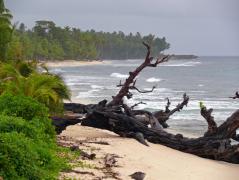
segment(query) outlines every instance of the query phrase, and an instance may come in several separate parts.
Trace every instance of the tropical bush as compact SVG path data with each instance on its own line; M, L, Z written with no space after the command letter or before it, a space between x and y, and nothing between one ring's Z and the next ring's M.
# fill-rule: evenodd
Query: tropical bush
M15 132L24 134L27 137L33 139L37 139L41 140L45 139L45 135L42 131L42 129L39 129L32 124L25 120L21 118L9 116L4 115L0 115L0 125L1 123L0 129L0 133L4 133Z
M51 123L51 121L48 117L49 113L48 114L48 109L44 105L29 97L21 96L16 96L9 94L5 94L0 96L0 113L6 115L10 116L21 117L25 120L30 121L27 123L29 123L42 130L49 138L51 138L55 137L55 132L54 128Z
M58 173L64 164L56 155L56 153L54 149L49 148L47 144L42 141L36 143L34 139L31 139L25 136L24 134L15 132L9 133L0 133L0 176L6 180L21 179L26 179L26 180L30 179L34 180L47 179L56 179L58 174Z
M0 95L0 177L11 180L14 179L57 179L59 171L67 167L65 161L57 155L59 150L56 144L55 132L50 120L48 117L48 110L46 106L29 97L20 96L16 96L9 94Z
M70 99L70 92L68 88L61 77L57 75L51 74L48 72L43 73L38 71L35 63L33 61L32 63L24 62L19 61L18 63L0 63L0 94L9 93L16 95L22 95L31 97L39 102L43 103L49 108L51 113L58 113L63 111L63 99Z
M11 24L11 15L8 9L5 8L3 0L0 0L0 179L9 180L25 180L56 179L60 170L67 167L64 159L59 157L60 148L56 144L56 138L54 129L49 118L49 113L57 112L63 109L63 99L69 99L70 95L69 91L64 82L59 76L45 72L38 71L37 63L33 61L29 62L24 61L20 61L22 52L19 48L19 43L12 37L14 28ZM15 61L7 61L7 57L15 57Z
M34 118L39 117L44 118L48 118L49 112L47 111L49 111L45 105L38 102L30 97L23 96L21 95L17 96L7 93L0 96L0 113L11 116L21 117L26 120L31 120Z

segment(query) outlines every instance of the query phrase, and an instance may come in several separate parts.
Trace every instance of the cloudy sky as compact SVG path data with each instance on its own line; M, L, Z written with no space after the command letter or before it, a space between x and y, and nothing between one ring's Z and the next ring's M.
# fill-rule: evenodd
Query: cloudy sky
M53 20L57 25L64 26L78 27L84 30L89 29L108 31L122 31L126 33L133 32L139 32L142 34L147 34L151 33L161 37L165 36L171 45L169 53L205 55L239 55L239 0L7 0L6 5L12 12L14 16L14 21L24 22L30 29L36 20Z

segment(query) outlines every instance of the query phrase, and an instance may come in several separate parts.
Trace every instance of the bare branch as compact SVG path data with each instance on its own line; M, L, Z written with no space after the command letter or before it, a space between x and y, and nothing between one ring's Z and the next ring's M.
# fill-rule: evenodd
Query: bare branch
M182 102L175 107L174 109L169 112L169 115L171 115L178 111L182 110L185 105L186 107L189 101L189 95L188 97L186 93L184 93L183 96L183 102Z
M109 106L118 105L122 103L122 100L124 96L131 97L132 94L129 93L129 90L132 89L136 90L141 93L143 93L152 92L155 88L154 86L151 91L142 91L135 87L136 81L135 79L138 75L144 68L149 66L154 67L155 67L159 64L165 62L169 59L170 56L165 56L161 58L158 58L155 63L152 63L153 57L150 56L151 50L150 46L147 43L143 42L143 44L147 49L147 53L144 62L135 69L134 71L130 72L129 73L129 77L125 80L124 84L121 84L121 81L120 84L116 86L121 88L117 94L117 95L113 97L113 100L107 105Z
M233 113L230 117L228 117L224 123L219 126L216 134L222 138L234 138L236 134L236 131L239 127L239 110L237 110L237 111Z
M169 106L170 108L171 103L168 97L167 99L166 97L167 101L167 105L165 107L165 113L169 113L170 111Z
M141 102L135 104L130 107L131 111L132 110L137 106L141 104L147 104L145 103L141 101Z
M140 93L148 93L153 92L156 87L154 85L151 90L147 90L143 91L144 90L139 90L138 88L134 86L130 86L129 89L138 91Z
M155 67L159 64L165 62L167 62L170 58L172 56L166 55L168 56L164 56L160 58L159 58L154 62L156 63L151 63L147 65L150 67Z
M165 108L165 111L162 110L158 111L157 111L153 113L154 115L158 120L161 125L165 128L169 127L169 126L166 122L169 118L172 115L176 112L182 110L184 106L187 106L189 99L189 98L186 94L185 92L183 96L183 101L174 108L175 109L169 110L170 103L171 104L168 98L167 99L167 104Z
M200 112L203 117L204 117L207 122L208 126L208 128L207 132L203 135L208 136L216 132L217 132L217 125L215 121L214 122L214 117L211 115L213 111L213 109L212 108L208 109L204 106L203 107L202 102L200 102L201 110Z

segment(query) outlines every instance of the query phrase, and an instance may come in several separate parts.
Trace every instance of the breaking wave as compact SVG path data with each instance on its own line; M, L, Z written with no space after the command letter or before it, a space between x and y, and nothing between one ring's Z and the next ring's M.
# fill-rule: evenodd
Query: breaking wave
M172 64L174 63L170 64L162 64L161 66L177 67L188 67L197 66L197 65L202 63L198 61L194 62L196 61L191 61L187 62L181 63L176 64L178 63Z
M158 78L152 77L150 78L149 78L145 81L148 82L152 83L155 82L159 82L163 80Z
M115 73L113 73L109 76L117 78L127 78L129 76L125 74Z

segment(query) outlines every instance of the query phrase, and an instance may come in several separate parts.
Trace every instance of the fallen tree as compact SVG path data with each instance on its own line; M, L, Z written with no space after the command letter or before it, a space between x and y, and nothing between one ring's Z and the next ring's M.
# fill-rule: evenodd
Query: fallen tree
M181 134L177 134L175 135L167 132L162 129L168 127L167 121L171 115L181 110L188 104L189 98L185 93L183 96L183 101L170 111L170 106L171 102L168 98L165 110L155 112L151 112L144 110L134 110L138 103L130 107L124 103L123 98L132 98L133 94L131 91L135 90L141 93L146 93L151 92L156 88L154 87L149 91L143 91L136 87L136 78L143 69L147 67L155 67L160 64L167 61L171 56L163 56L159 58L153 63L153 57L150 56L150 46L144 43L147 49L146 57L143 63L133 71L129 72L129 76L124 83L120 82L118 86L120 89L119 91L108 104L105 99L97 104L86 105L71 103L65 104L65 109L77 113L85 113L85 118L66 119L62 118L60 122L58 118L53 119L53 122L60 132L67 126L81 122L81 125L110 130L124 137L129 137L134 138L144 145L148 145L146 140L150 142L160 144L188 153L194 154L201 157L235 163L239 163L239 145L231 145L231 139L237 140L236 131L239 126L239 109L229 117L228 117L224 123L219 126L218 127L212 115L213 109L208 109L202 105L201 108L201 114L205 119L208 125L208 129L204 136L197 138L189 138L185 137Z

